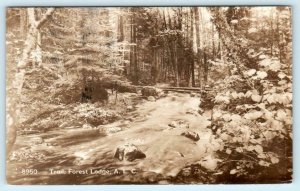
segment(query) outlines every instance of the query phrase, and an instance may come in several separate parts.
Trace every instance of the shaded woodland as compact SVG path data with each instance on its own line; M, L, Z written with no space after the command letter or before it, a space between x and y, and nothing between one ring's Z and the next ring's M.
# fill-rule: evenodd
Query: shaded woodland
M152 128L157 127L163 123L170 129L187 129L187 131L170 133L179 146L182 137L200 146L196 148L192 147L194 153L174 149L179 155L178 169L175 174L169 175L172 170L165 167L159 172L149 170L152 174L139 174L139 178L131 177L130 181L125 177L99 180L93 176L83 180L71 176L70 182L60 182L62 178L47 177L39 181L33 176L30 183L44 184L75 183L203 183L269 183L290 182L292 174L292 41L291 8L284 6L277 7L172 7L70 8L8 8L6 17L7 77L7 158L9 169L29 161L29 168L44 169L43 165L55 168L51 161L66 161L62 166L76 165L78 168L97 165L117 168L119 164L112 157L122 160L126 157L118 153L122 148L135 150L135 154L126 159L130 162L140 159L142 167L152 169L147 162L152 150L140 143L128 144L122 141L121 132L128 132L127 138L150 136L156 136L155 131L151 132L145 122L137 125L146 129L131 134L138 122L152 115L158 117L157 113L162 112L161 120L149 119ZM87 143L90 139L123 144L114 155L114 147L106 153L100 153L99 142L87 147L98 148L97 153L88 155L95 160L89 164L84 157L71 153L72 148L64 153L57 153L58 148ZM12 171L9 177L10 182L19 184L17 173ZM161 105L174 102L174 111L164 109ZM182 112L193 117L190 119L182 116ZM174 116L163 116L169 112L174 112ZM184 108L193 102L196 107ZM206 137L208 142L198 143ZM187 110L175 112L182 107ZM153 146L157 140L148 145Z

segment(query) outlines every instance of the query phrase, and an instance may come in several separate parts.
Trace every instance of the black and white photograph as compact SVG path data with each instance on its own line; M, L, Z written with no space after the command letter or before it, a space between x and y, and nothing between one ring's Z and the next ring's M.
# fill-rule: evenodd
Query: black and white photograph
M291 183L293 179L292 82L292 10L291 6L250 6L180 7L6 7L6 178L9 185L87 185L118 184L258 184Z

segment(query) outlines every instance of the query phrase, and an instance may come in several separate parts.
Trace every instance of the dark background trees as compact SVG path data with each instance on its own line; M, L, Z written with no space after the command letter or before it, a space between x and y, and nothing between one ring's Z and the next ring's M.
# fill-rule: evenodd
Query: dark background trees
M225 155L234 161L227 170L228 174L246 175L256 164L264 168L273 165L290 169L291 148L284 151L278 147L283 143L291 147L292 133L292 48L291 11L290 7L167 7L160 8L152 7L122 7L122 8L13 8L7 9L7 107L9 131L9 146L13 143L16 136L16 129L21 127L22 123L30 121L52 110L56 112L60 107L73 108L82 103L91 103L93 107L105 108L103 101L98 105L94 103L110 97L105 89L122 92L136 92L138 86L153 86L196 87L202 90L210 86L212 90L208 99L209 105L204 102L199 106L207 105L212 112L212 128L220 145L220 156ZM90 121L98 125L103 122L94 121L96 117ZM109 117L118 116L110 113ZM289 177L288 172L282 176Z

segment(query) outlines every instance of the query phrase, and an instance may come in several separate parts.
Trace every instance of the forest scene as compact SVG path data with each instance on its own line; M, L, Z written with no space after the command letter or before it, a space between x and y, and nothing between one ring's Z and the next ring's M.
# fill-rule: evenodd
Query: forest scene
M292 181L293 168L292 163L292 31L291 6L227 7L22 7L11 7L6 9L6 175L8 184L189 184L288 183Z

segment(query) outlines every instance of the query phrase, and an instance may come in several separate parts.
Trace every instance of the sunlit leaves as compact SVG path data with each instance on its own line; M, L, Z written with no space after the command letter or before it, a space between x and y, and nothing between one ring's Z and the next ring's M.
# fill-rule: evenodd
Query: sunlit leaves
M255 69L251 69L245 72L244 73L245 76L249 77L253 76L256 72L256 70Z
M277 157L271 156L271 162L274 164L279 163L279 159Z
M258 94L253 94L251 97L252 100L256 102L260 102L262 98L263 97Z
M272 94L268 94L264 95L263 100L264 102L265 100L270 104L277 104L275 103L280 104L287 105L291 103L292 99L292 93L280 93L282 94L274 93L270 93Z
M228 148L227 148L225 152L229 155L232 153L232 150Z
M237 170L236 169L232 169L230 172L231 175L233 175L237 173Z
M226 96L222 95L219 95L215 97L215 103L222 103L229 104L230 102L230 101L229 97L225 95Z
M280 121L284 121L287 116L286 112L282 109L279 109L277 112L276 119Z
M266 154L262 153L259 153L257 156L258 158L263 159L267 158Z
M263 153L263 147L260 145L255 145L254 150L259 154Z
M233 24L236 24L240 21L236 20L231 20L232 25Z
M216 121L218 119L222 116L222 112L219 110L215 110L213 113L213 117Z
M259 79L263 79L267 77L267 73L263 71L257 71L257 74L256 74Z
M231 116L231 121L235 122L239 122L242 118L240 115L234 114L232 115Z
M260 160L259 163L260 167L261 166L269 167L270 165L270 163L263 160Z
M230 114L224 114L223 117L224 121L228 122L231 121L231 117Z
M263 67L267 70L275 71L275 72L281 69L281 62L280 64L279 60L275 59L270 59L272 58L264 57L266 58L262 58L264 59L260 61L259 65Z
M223 141L227 141L230 137L228 134L224 133L223 132L220 136L220 137Z
M249 30L248 28L248 33L256 33L257 31L257 29L255 28L250 28Z
M281 157L280 151L276 149L283 140L287 140L292 138L291 126L292 124L292 85L291 66L286 57L291 56L290 52L292 48L287 49L287 53L280 52L281 56L279 62L278 50L274 45L270 55L270 47L258 47L250 46L246 49L248 57L253 58L250 64L242 62L238 59L244 60L244 56L240 55L232 55L237 63L230 66L231 72L234 72L234 81L232 76L228 77L223 80L223 86L217 88L217 100L215 104L218 108L218 120L214 125L218 127L219 137L224 141L226 150L224 151L228 156L229 160L238 157L239 161L234 163L236 165L230 169L230 174L238 176L244 173L241 169L247 169L246 163L240 161L252 161L249 163L263 167L270 167L280 162ZM266 36L263 38L257 37L261 29L248 27L245 31L248 31L248 38L255 41L255 39L265 40ZM287 38L280 39L282 45L288 45ZM248 40L246 36L243 40L238 39L244 46L244 42ZM230 25L241 24L239 19L237 23L230 23ZM263 29L270 30L269 24ZM230 48L233 44L228 41L229 46ZM252 44L249 40L246 44ZM253 169L253 166L248 167ZM284 53L286 56L282 57ZM231 51L229 51L232 57Z
M263 135L266 139L266 140L270 140L274 138L276 135L276 133L270 131L266 131L262 133Z
M251 111L253 112L246 113L244 116L244 118L251 120L255 120L261 117L263 114L261 111Z
M238 147L234 150L236 150L236 152L241 153L243 152L243 148L242 147Z
M278 76L281 80L282 79L286 77L286 74L285 74L281 72L278 74Z

